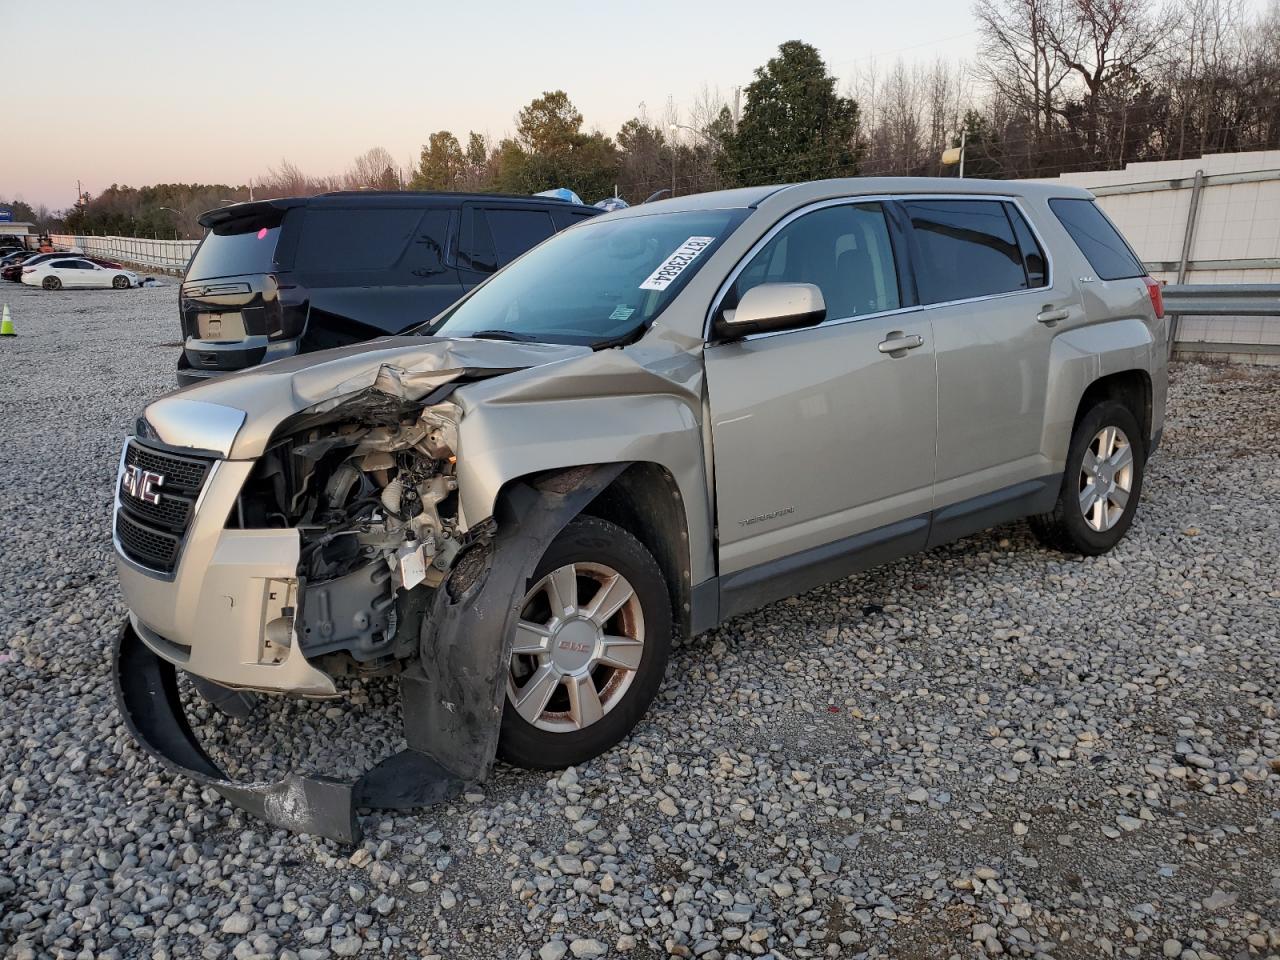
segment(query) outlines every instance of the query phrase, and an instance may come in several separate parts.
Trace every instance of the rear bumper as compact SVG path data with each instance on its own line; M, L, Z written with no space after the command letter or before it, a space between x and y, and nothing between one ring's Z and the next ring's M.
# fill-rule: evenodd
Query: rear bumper
M299 352L300 339L268 341L266 337L254 337L241 341L204 341L193 338L187 338L177 364L177 380L181 387L201 382L210 378L251 368L275 360L295 355Z

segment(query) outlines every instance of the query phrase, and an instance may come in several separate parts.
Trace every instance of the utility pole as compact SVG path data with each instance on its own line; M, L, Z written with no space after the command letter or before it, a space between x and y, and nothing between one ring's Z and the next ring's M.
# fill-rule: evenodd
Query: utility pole
M740 112L740 99L742 90L741 86L735 86L734 91L733 124L735 133L738 127Z

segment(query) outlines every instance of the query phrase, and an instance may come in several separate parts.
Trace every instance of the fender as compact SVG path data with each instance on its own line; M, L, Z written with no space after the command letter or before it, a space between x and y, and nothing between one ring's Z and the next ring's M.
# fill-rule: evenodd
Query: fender
M1154 358L1160 353L1149 327L1142 319L1134 317L1083 326L1065 331L1054 339L1050 349L1047 396L1041 450L1056 470L1064 469L1071 433L1080 401L1089 385L1102 377L1131 370L1152 371Z
M461 509L469 528L493 516L499 493L513 480L543 471L571 469L588 463L651 462L663 467L674 479L685 508L692 584L714 577L713 524L701 423L702 366L698 355L674 354L664 376L653 371L653 359L633 355L637 347L599 352L556 364L553 377L536 368L460 387L451 398L461 409L458 427L457 471Z

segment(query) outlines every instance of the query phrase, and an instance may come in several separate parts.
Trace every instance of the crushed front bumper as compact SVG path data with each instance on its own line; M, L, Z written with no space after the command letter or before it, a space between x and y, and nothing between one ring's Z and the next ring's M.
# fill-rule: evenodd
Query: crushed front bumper
M559 531L629 465L617 463L551 473L532 483L512 482L497 506L498 532L491 541L476 544L460 557L423 619L420 659L400 675L403 722L407 748L388 757L350 784L328 777L290 774L277 781L242 783L231 780L200 746L183 711L175 665L152 650L129 619L123 624L114 644L112 667L117 706L129 731L145 750L169 768L215 790L232 803L279 827L354 844L361 835L356 813L358 807L404 809L440 804L487 777L496 753L514 630L525 588L539 559Z

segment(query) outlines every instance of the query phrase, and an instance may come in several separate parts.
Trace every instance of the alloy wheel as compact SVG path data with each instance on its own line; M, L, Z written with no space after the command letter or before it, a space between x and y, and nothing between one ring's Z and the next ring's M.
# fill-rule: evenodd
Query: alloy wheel
M1131 494L1134 477L1133 451L1128 437L1119 427L1105 425L1093 438L1083 457L1079 479L1079 505L1087 525L1096 532L1105 532L1115 526L1123 515Z
M507 688L508 698L523 720L541 729L556 732L581 730L600 720L622 700L639 670L644 650L644 617L639 598L627 579L606 564L579 562L560 566L539 580L525 595L516 629Z

